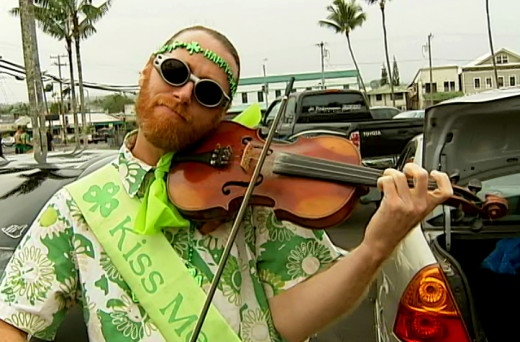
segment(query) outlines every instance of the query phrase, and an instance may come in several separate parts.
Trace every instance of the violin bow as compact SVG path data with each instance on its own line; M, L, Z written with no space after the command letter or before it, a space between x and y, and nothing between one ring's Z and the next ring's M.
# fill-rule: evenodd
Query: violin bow
M191 335L190 342L196 342L216 291L219 282L236 236L255 186L255 181L258 177L265 161L270 146L282 115L286 109L288 97L291 92L295 78L291 77L286 87L281 103L280 108L276 115L270 128L258 161L256 165L252 176L232 227L222 256L218 266L217 271L213 279L204 304L202 308L196 325Z

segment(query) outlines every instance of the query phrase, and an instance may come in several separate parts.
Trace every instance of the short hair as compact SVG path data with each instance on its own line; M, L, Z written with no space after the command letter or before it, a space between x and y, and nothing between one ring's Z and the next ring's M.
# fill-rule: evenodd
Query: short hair
M164 45L167 45L173 43L177 37L186 32L191 31L202 31L208 34L223 44L226 49L230 52L234 59L234 60L238 67L236 78L237 83L240 75L240 59L237 51L233 44L229 40L226 36L219 32L210 28L199 25L188 27L183 29L174 34Z

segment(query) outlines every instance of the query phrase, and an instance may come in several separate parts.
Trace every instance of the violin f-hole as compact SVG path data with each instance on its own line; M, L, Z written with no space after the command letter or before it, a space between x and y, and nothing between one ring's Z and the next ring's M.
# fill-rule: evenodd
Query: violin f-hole
M231 182L227 182L223 185L221 190L224 195L228 195L232 192L230 188L234 186L245 188L247 188L249 184L248 182L238 181L229 181ZM256 186L260 185L263 181L263 175L260 174L257 179L255 183L255 187Z

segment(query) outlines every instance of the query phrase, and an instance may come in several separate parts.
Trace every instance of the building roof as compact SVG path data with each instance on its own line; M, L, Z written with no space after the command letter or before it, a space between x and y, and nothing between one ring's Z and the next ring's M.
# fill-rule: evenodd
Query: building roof
M431 68L427 67L423 67L425 68L419 68L416 73L412 80L412 82L407 86L410 87L417 81L417 80L422 70L423 71L427 71ZM457 68L457 71L460 72L460 66L456 65L446 65L442 66L432 66L432 70L436 70L453 68Z
M239 86L248 85L271 83L288 82L291 77L295 77L295 81L321 80L322 76L326 79L340 78L357 77L358 74L356 70L344 70L342 71L327 71L322 74L321 72L307 73L290 74L282 75L277 75L262 77L264 76L256 77L240 78L239 82Z
M490 52L483 55L464 66L463 67L463 68L479 66L482 62L491 57L491 53ZM517 54L510 50L505 48L502 48L495 52L495 56L496 55L500 53L506 53L511 55L519 59L520 59L520 55Z
M391 89L390 85L384 85L384 86L377 88L368 91L368 95L391 94ZM408 87L405 85L400 85L398 86L394 86L394 93L404 93L409 91Z

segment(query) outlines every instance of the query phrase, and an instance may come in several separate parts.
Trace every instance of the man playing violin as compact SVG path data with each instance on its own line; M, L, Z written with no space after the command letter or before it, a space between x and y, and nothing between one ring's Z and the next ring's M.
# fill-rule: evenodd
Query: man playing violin
M90 341L188 341L202 302L216 271L231 225L228 221L209 233L203 234L198 225L183 218L166 198L164 179L174 153L199 140L220 123L229 107L239 79L240 64L236 50L226 37L208 28L197 26L180 31L150 57L143 70L140 81L141 90L136 105L139 130L128 135L116 160L107 166L61 190L47 203L12 257L0 284L0 341L23 341L30 335L47 340L53 339L66 311L77 301L83 306ZM389 168L377 182L384 196L380 206L367 226L364 240L343 259L324 232L304 229L293 224L276 220L271 209L260 207L248 210L232 249L206 321L199 336L199 341L301 341L316 333L356 306L381 265L407 233L429 212L453 193L446 174L433 171L430 176L438 183L438 190L427 190L428 173L417 165L408 164L402 173ZM407 178L414 178L415 188L409 189Z

